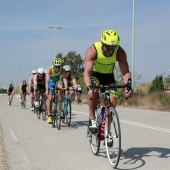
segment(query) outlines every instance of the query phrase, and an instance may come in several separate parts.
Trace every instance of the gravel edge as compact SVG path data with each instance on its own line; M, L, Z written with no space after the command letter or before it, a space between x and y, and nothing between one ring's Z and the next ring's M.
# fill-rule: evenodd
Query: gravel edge
M2 129L0 125L0 170L6 170L5 161L4 147L3 142L3 138Z

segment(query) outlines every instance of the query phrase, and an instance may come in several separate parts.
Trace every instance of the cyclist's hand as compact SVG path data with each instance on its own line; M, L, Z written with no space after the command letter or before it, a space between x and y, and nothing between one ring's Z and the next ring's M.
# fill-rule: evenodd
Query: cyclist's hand
M47 89L45 93L46 93L47 96L49 93L49 91Z
M128 91L129 90L125 89L125 97L128 98L132 98L133 96L133 91L132 90Z
M88 90L87 94L89 99L91 100L93 97L93 92L91 88L90 90Z

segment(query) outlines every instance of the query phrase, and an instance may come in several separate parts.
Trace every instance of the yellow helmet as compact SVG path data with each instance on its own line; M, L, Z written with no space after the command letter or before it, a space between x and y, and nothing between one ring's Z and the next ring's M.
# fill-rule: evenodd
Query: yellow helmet
M101 34L100 39L101 37L101 42L107 45L112 45L110 46L119 45L120 40L119 37L118 33L114 30L108 29L109 30L104 30Z
M55 59L54 57L53 64L55 66L60 66L62 64L62 60L61 59L56 57Z

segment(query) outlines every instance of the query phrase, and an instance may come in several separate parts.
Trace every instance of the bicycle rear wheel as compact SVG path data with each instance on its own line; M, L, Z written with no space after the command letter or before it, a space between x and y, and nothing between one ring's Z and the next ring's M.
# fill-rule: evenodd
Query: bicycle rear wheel
M110 107L109 110L109 121L112 121L109 128L107 127L105 127L105 143L107 155L108 159L110 163L113 167L114 168L116 168L119 162L121 151L121 134L119 118L117 112L114 107Z
M89 139L91 150L94 155L98 155L100 148L100 142L99 133L99 129L97 133L88 132L89 134Z
M61 124L61 114L63 114L63 112L60 106L60 102L57 102L57 106L56 115L56 125L58 130L60 130Z

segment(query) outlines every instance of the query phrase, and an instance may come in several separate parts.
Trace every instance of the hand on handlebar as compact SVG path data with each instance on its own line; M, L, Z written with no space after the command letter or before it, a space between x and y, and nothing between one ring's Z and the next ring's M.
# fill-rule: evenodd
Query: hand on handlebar
M90 89L89 91L88 89L87 95L90 100L92 100L93 96L93 94L94 94L92 89Z
M133 93L131 89L130 91L126 89L125 90L125 97L128 98L132 98L133 97Z

